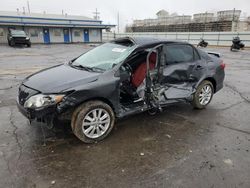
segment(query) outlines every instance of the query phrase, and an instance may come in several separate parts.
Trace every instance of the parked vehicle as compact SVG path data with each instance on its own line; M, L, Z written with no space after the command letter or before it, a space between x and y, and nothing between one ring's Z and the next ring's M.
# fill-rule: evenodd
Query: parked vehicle
M67 63L55 66L38 72L26 78L20 86L17 101L18 108L28 119L33 120L41 121L51 125L57 120L70 120L73 133L82 141L88 143L99 141L105 138L111 131L114 126L115 120L130 115L146 111L148 111L153 114L169 104L180 102L188 102L198 109L204 109L210 102L214 93L218 92L223 86L225 64L223 62L216 53L208 53L196 48L186 42L169 41L151 38L144 38L136 37L134 38L127 37L117 39L99 46L87 52Z
M232 52L233 50L234 49L239 50L244 48L245 46L243 42L241 41L239 36L235 37L234 37L232 41L233 44L232 45L230 49Z
M21 30L17 30L11 29L8 34L7 37L8 42L9 46L13 46L12 47L16 45L16 44L20 44L27 45L29 47L31 47L31 44L30 39L25 32Z
M208 42L205 41L205 40L201 38L200 42L198 43L197 47L202 47L206 48L208 46Z

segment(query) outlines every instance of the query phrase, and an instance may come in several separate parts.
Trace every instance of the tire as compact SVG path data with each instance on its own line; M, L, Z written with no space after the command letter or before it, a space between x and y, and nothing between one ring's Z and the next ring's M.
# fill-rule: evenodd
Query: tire
M233 51L233 44L230 48L230 51Z
M27 43L27 47L31 47L31 44L29 43Z
M158 110L157 112L157 109L151 108L153 109L150 109L147 111L149 115L153 116L157 114Z
M107 104L101 101L89 101L85 103L84 103L74 110L71 121L71 127L73 132L77 138L86 143L94 143L102 140L109 135L109 134L113 128L114 127L115 117L114 113L111 107ZM94 122L99 122L97 121L106 123L99 124ZM85 123L85 126L82 125ZM96 116L93 115L95 114ZM104 118L103 120L101 119ZM90 133L93 132L92 134Z
M10 41L10 45L11 47L15 46L15 41L13 40Z
M201 82L201 83L197 88L196 92L194 93L192 103L191 103L194 108L199 109L204 109L211 101L214 93L214 89L213 85L210 81L206 80L205 80ZM203 101L201 96L204 92L208 94L205 94L205 97L203 97ZM211 89L208 89L209 88Z

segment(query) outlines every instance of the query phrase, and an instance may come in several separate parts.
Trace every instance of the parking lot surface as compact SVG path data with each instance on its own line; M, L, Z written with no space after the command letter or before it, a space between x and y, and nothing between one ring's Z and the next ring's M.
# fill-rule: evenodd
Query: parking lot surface
M230 52L229 48L212 48L207 50L220 52L226 64L226 75L224 88L215 95L210 105L204 110L195 110L188 104L176 104L165 108L163 112L153 116L144 113L126 118L119 121L109 137L97 144L85 144L80 142L70 131L69 125L61 125L62 129L50 130L40 124L29 124L28 120L19 113L15 104L18 86L23 79L30 74L47 67L66 62L79 55L91 47L83 44L65 45L57 45L34 45L30 48L0 46L0 187L145 187L200 187L204 188L239 187L250 187L250 181L250 66L250 50L235 52Z

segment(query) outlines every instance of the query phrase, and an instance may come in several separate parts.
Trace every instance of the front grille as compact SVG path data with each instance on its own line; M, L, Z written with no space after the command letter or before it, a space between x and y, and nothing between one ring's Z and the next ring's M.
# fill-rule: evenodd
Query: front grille
M33 89L29 88L24 85L21 85L19 88L18 100L19 104L23 106L26 100L30 97L34 95L39 93L39 92Z
M26 37L20 37L16 38L14 37L15 44L16 43L24 43L26 41Z

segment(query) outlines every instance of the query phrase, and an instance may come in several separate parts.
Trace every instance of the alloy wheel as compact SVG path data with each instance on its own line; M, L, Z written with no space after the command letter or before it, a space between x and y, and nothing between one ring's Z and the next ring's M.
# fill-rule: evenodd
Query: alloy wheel
M205 85L201 90L201 92L199 94L199 101L201 105L206 105L210 102L212 95L212 87L209 85Z
M101 108L96 108L87 113L83 120L82 125L82 130L84 134L85 135L90 138L97 138L103 135L108 129L110 125L111 121L110 115L109 114L105 109Z

